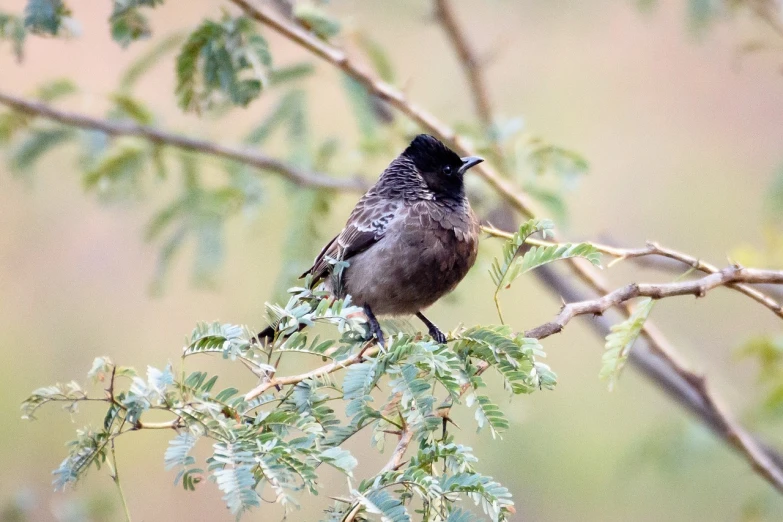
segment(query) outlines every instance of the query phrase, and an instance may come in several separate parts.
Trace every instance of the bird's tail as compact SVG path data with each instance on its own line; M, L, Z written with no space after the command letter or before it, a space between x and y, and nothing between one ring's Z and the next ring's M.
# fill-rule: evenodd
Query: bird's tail
M254 340L259 343L265 345L272 342L274 339L276 330L275 325L271 325L266 328L257 334ZM307 326L304 324L300 324L297 331L300 331ZM290 337L290 334L285 336L286 337Z
M273 325L271 325L266 328L258 333L257 334L254 340L255 341L261 344L266 344L272 341L274 338L275 329Z

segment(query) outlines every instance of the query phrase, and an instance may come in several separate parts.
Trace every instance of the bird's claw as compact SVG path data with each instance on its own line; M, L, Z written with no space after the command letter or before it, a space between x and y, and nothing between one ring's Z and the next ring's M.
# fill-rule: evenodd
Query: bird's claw
M439 344L447 344L447 338L445 334L436 327L429 328L429 335Z

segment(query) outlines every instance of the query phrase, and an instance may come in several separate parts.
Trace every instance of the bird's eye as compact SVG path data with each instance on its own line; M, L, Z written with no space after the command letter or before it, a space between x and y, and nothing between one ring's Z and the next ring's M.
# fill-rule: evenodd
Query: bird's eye
M452 171L452 167L447 165L443 169L443 173L446 175L450 175Z

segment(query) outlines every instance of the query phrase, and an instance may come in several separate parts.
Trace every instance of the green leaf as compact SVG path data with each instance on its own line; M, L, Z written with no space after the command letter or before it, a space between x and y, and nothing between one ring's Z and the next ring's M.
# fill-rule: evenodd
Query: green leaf
M522 189L534 199L543 205L547 213L552 215L558 222L563 223L568 222L568 213L566 204L560 191L541 186L537 183L524 183Z
M44 84L37 89L36 96L41 100L47 102L51 102L77 92L78 90L77 86L69 79L65 78L60 78Z
M471 328L460 334L455 350L464 357L476 357L490 364L504 377L506 388L516 394L529 393L541 389L553 389L557 382L557 377L548 366L535 360L546 356L539 341L514 334L508 326L484 326Z
M68 443L69 449L69 456L63 460L59 467L52 472L54 476L53 483L56 492L62 490L69 484L77 482L93 463L98 470L106 460L107 446L110 440L109 433L105 432L95 432L89 429L77 430L77 439Z
M531 152L528 158L535 174L539 175L543 175L550 171L562 177L569 178L586 174L590 166L583 157L575 152L558 146L548 144L538 146Z
M148 39L151 35L151 29L147 18L136 10L128 10L118 14L113 14L110 19L111 23L111 35L113 39L123 47L127 47L132 42L142 39Z
M332 447L321 452L317 458L321 461L327 463L351 477L353 476L353 471L358 464L358 461L353 457L349 451L336 447Z
M269 79L270 85L277 86L285 83L289 83L310 77L314 73L315 69L311 63L306 62L302 62L286 66L277 67L270 70L269 73Z
M551 220L535 220L531 219L522 224L517 232L503 246L501 259L495 258L491 267L490 272L493 281L497 287L501 287L504 280L513 263L517 257L521 248L529 237L536 233L540 232L544 239L553 234L554 224Z
M235 452L230 444L219 443L215 445L215 456L224 467L213 470L213 476L219 488L224 494L223 498L232 514L239 515L252 507L260 507L260 498L255 489L256 481L252 471L253 458L252 453L244 451Z
M111 30L112 38L117 42L124 47L137 40L149 38L151 31L148 20L139 10L140 7L154 7L163 3L163 0L114 0L114 4L113 11L110 17Z
M363 146L371 147L377 138L378 120L374 108L373 99L365 87L357 81L346 74L342 74L344 88L348 94L348 98L351 103L363 142Z
M484 426L488 426L494 439L499 436L502 431L508 429L509 425L503 413L498 406L491 401L488 397L480 395L475 396L470 395L467 400L467 405L470 406L474 396L476 405L475 416L479 432Z
M147 161L147 150L138 146L125 145L117 148L102 158L91 168L84 173L83 182L87 190L97 190L99 195L111 199L120 198L137 193L140 188L140 175Z
M294 6L294 16L300 24L311 31L318 37L327 41L331 38L339 34L341 28L340 23L328 15L320 8L310 3L298 2Z
M4 13L0 13L0 40L7 40L11 42L17 62L21 62L24 55L24 44L26 36L25 23L21 17Z
M499 303L499 294L502 289L507 288L521 275L529 271L554 261L576 257L585 258L595 265L600 266L601 254L594 246L588 243L572 244L568 243L545 246L532 246L520 259L519 255L529 237L540 231L545 238L552 233L553 223L549 220L539 220L531 219L521 225L519 230L505 244L502 251L502 257L494 259L490 269L490 274L496 286L494 297L497 310L502 322L502 316Z
M188 432L182 432L169 442L169 445L164 454L164 463L166 470L170 470L176 467L182 467L189 466L195 463L195 459L190 454L199 438Z
M450 512L446 522L478 522L481 520L477 516L470 512L462 509L458 508Z
M374 490L364 495L359 495L359 502L369 513L381 515L383 522L411 522L411 518L402 502L398 499L393 497L386 490Z
M366 33L360 31L356 36L356 42L370 60L375 71L382 80L390 84L395 84L395 79L394 69L391 60L384 47Z
M294 352L315 355L322 358L332 358L332 355L325 353L329 350L336 344L336 341L331 339L320 341L320 337L316 336L311 342L308 342L308 335L302 332L296 332L284 340L283 344L276 348L277 353Z
M216 323L199 323L193 331L184 352L184 356L192 355L197 353L214 352L222 353L225 358L234 359L250 348L250 340L253 336L246 327L229 324Z
M653 308L655 301L650 298L644 298L638 305L630 317L622 323L611 326L611 333L607 335L605 349L602 359L602 367L599 375L602 380L608 381L609 391L613 389L626 362L629 353L634 343L640 334L643 327Z
M431 386L424 378L420 377L418 368L412 364L406 364L400 368L390 368L386 370L391 374L400 376L388 382L393 394L401 393L400 403L406 422L416 428L420 427L425 420L432 412L435 399L431 393Z
M141 125L151 125L154 121L154 116L151 110L144 105L141 101L127 94L113 94L110 99L115 103L116 110L113 117L128 118Z
M107 357L96 357L94 360L90 370L86 376L94 382L94 383L105 379L106 375L110 375L114 366L111 360Z
M295 89L286 93L262 121L255 127L251 131L244 140L245 144L258 146L264 144L274 131L280 128L291 119L296 112L301 110L305 95L304 91Z
M25 26L30 32L41 34L57 35L62 27L63 19L70 15L70 11L66 5L62 0L29 0L25 9Z
M42 156L58 146L65 143L75 137L75 133L73 129L66 127L41 130L32 130L26 138L16 149L11 156L11 166L17 170L24 171L32 168L35 164Z
M31 395L21 404L22 414L22 418L26 420L35 420L35 413L42 405L52 402L62 402L68 405L70 410L79 400L83 400L87 395L78 383L72 381L68 383L39 388L33 391Z
M271 57L266 40L256 33L254 26L249 19L243 17L235 18L225 16L220 23L208 20L202 23L189 37L178 56L176 69L178 82L176 90L180 107L187 111L196 111L215 102L219 96L237 106L245 106L258 96L267 80L266 72L271 65Z
M130 91L138 81L142 77L152 69L160 60L163 56L176 49L183 43L184 37L182 34L175 34L167 37L154 45L150 50L143 54L131 64L122 75L119 83L121 91Z
M601 260L601 253L592 244L586 243L580 243L574 244L568 243L545 246L533 246L511 270L506 279L506 283L510 284L520 275L551 262L576 257L581 257L588 260L595 266L600 266Z

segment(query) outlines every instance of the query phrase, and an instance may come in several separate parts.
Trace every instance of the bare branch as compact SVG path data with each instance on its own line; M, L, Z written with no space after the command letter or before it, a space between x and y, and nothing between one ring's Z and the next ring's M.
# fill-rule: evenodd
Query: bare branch
M732 266L696 280L670 283L652 284L645 284L633 283L596 299L566 304L556 319L534 329L525 332L525 336L541 339L560 332L570 320L577 316L588 314L600 315L610 308L639 297L648 297L655 299L685 295L694 295L701 298L709 291L720 286L728 286L734 283L756 284L763 283L783 284L783 271L752 269L736 266Z
M344 191L363 192L369 187L362 179L337 179L318 173L306 172L280 160L249 150L225 146L206 140L188 137L151 127L123 121L112 121L95 118L76 113L63 111L46 104L28 100L0 92L0 103L22 113L55 121L69 126L100 131L112 136L130 136L142 138L156 144L169 146L228 159L276 174L300 186Z
M493 123L493 114L487 85L484 79L482 63L470 45L466 36L456 19L450 0L435 0L435 14L445 31L458 56L460 63L469 82L478 116L485 128L489 129Z

